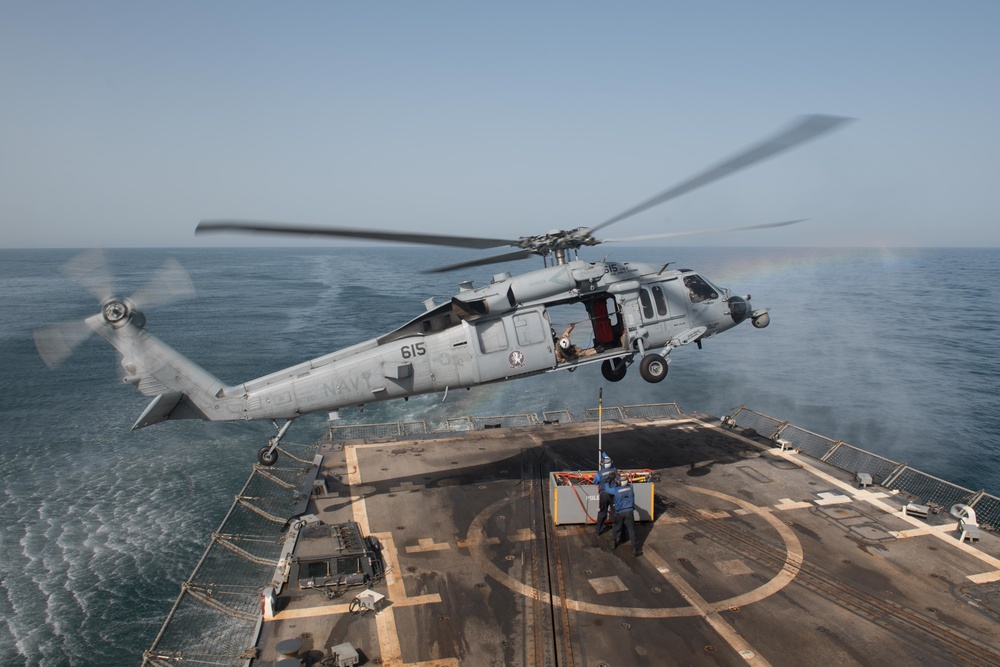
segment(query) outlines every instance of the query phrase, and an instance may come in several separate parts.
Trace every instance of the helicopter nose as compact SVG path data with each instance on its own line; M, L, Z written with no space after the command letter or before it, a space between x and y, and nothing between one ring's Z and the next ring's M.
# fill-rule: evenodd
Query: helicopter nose
M730 314L735 324L738 324L746 318L749 311L749 304L746 298L738 296L731 296L728 301Z

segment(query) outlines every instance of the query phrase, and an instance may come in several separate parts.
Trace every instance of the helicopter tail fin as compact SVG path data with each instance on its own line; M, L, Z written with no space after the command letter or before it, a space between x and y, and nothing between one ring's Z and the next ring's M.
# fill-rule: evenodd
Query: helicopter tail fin
M121 365L125 372L123 381L136 387L139 392L153 399L132 426L134 430L164 421L180 419L198 419L208 421L239 419L242 401L238 395L235 399L221 381L197 364L132 322L118 328L101 321L92 321L102 316L94 316L87 321L96 332L121 353Z
M142 311L148 307L173 303L189 298L194 294L194 287L187 273L176 260L169 260L151 275L147 285L128 298L113 296L109 271L102 250L88 250L70 259L61 269L64 274L91 293L100 304L98 313L82 320L74 319L37 329L34 333L37 350L47 366L56 367L93 333L100 335L120 353L125 382L133 384L143 395L155 397L133 425L133 430L170 419L232 420L241 417L242 391L231 389L195 363L144 330L146 319Z

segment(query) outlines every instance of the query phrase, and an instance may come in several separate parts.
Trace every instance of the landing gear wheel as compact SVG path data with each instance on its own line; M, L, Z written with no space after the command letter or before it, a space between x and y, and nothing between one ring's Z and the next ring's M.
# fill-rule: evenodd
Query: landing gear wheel
M640 374L643 379L651 383L657 383L661 381L666 377L668 370L668 365L665 358L658 354L648 354L642 358L640 365Z
M258 452L257 458L261 465L269 467L274 465L277 461L278 455L277 450L271 451L270 446L263 446Z
M627 369L625 362L622 360L614 360L610 359L604 361L601 366L601 372L605 379L611 382L617 382L621 380L625 377Z

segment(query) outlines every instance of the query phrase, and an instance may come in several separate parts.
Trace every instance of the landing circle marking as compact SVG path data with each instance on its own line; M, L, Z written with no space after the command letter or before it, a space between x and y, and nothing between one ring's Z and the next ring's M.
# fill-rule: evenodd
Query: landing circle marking
M565 599L521 582L498 568L482 548L488 543L485 528L488 518L504 506L509 506L510 499L502 499L488 506L473 519L467 534L467 544L470 554L485 573L517 594L557 606L564 605L571 610L601 615L638 618L662 618L696 616L728 610L733 607L745 606L764 599L778 592L792 581L803 564L803 553L801 544L794 532L782 521L773 516L767 509L714 490L691 486L686 486L689 490L729 502L766 521L781 537L785 544L786 556L783 566L769 581L750 591L733 597L695 607L690 605L679 607L628 607L604 605L572 599Z

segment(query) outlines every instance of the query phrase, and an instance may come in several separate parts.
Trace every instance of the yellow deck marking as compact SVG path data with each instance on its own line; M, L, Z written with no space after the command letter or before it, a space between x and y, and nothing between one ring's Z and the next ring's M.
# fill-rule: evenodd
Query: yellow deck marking
M978 584L989 583L1000 580L1000 570L983 573L982 574L970 575L967 578L974 583Z
M415 553L433 551L448 550L452 548L449 543L435 543L433 538L420 538L416 546L411 545L405 547L406 553Z
M375 617L381 661L384 667L454 667L458 665L457 659L451 658L415 663L403 663L399 639L393 608L441 602L440 594L407 597L402 579L395 574L400 572L397 552L392 533L371 533L365 500L362 495L351 494L353 517L361 527L363 534L375 535L383 545L382 555L389 561L385 578L388 591L388 599L391 604L381 606ZM355 489L360 488L363 483L357 453L358 448L380 446L372 445L351 445L344 448L348 471L348 483L350 488Z
M286 609L276 614L272 620L277 621L281 620L307 618L325 616L345 614L349 612L349 602L348 603L295 609ZM391 600L393 607L404 607L441 602L440 594L428 594L424 595Z

